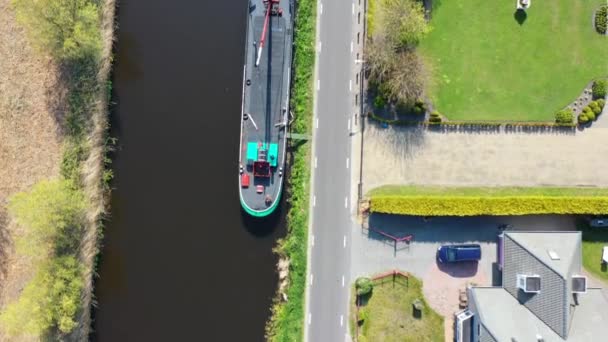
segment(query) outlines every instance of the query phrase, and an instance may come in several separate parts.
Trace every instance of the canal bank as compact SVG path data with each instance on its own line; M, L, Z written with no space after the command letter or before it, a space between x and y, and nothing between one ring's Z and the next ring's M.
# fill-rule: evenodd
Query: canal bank
M285 205L279 206L276 214L264 220L250 218L240 210L237 182L242 65L247 2L239 0L216 2L141 0L128 0L120 2L113 83L112 133L119 141L113 164L115 177L111 206L111 219L107 226L96 288L97 307L91 340L99 341L156 341L181 340L263 341L265 325L277 284L276 257L272 252L276 239L283 235Z

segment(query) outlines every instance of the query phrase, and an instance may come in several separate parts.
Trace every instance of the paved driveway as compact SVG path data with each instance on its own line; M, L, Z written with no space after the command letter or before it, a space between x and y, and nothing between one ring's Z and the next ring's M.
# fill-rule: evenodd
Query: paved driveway
M437 217L426 220L421 217L373 214L368 220L369 229L362 229L358 226L353 226L351 235L352 245L351 279L393 269L400 269L411 273L423 280L425 296L431 306L446 318L445 325L446 341L452 341L452 314L458 310L458 289L464 289L468 282L487 286L500 284L500 277L496 268L497 255L496 246L499 224L507 223L513 225L514 230L575 230L574 217L554 215L536 215L513 217L500 217L492 216L459 218L455 217ZM436 250L440 245L454 243L478 243L482 249L482 260L478 263L466 263L455 265L438 265L436 261ZM399 237L412 234L414 238L408 248L403 242L395 248L393 243L374 229Z
M597 121L592 128L568 133L485 132L481 131L459 132L438 132L410 127L394 127L382 128L372 122L366 125L364 136L363 177L364 192L379 186L389 184L442 185L451 186L537 186L542 185L565 186L608 186L608 172L590 174L590 170L599 170L608 169L608 158L599 157L608 155L608 128L602 128L602 122Z

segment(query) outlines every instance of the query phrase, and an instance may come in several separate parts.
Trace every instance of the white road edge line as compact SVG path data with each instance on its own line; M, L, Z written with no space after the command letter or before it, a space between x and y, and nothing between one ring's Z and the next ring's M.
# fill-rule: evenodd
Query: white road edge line
M311 323L311 313L309 313L308 316L308 325L312 324Z
M344 235L343 240L343 246L345 249L346 245L346 235Z
M345 278L343 274L342 279L342 287L345 287Z
M346 168L349 169L349 159L347 156L346 163Z
M346 209L348 206L348 197L345 197L345 200L344 203Z
M343 326L343 315L340 315L340 326Z
M320 81L321 80L317 79L317 91L320 90Z
M316 197L317 196L313 195L313 207L317 206L316 205Z
M355 5L353 2L352 7L352 13L354 16L355 10Z
M352 80L349 80L349 91L352 91Z
M317 168L318 164L318 161L316 156L315 159L314 165L316 165L313 167Z
M319 3L319 13L322 14L323 12L323 4L321 3Z
M350 48L351 54L353 51L353 43L351 40Z
M318 130L319 126L319 120L320 119L316 118L316 127Z
M351 120L349 118L347 125L348 130L350 131L351 124Z
M314 246L315 238L314 234L312 235L311 236L311 246Z
M310 277L310 284L312 287L314 276L311 272Z

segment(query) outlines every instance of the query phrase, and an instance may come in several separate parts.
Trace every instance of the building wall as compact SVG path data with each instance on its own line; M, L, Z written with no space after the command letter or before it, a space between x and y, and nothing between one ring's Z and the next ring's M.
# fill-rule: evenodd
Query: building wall
M567 330L567 325L569 313L567 308L568 298L566 297L567 289L566 280L542 263L527 251L505 234L504 241L504 249L503 288L516 298L516 299L559 335L565 338ZM517 274L535 274L541 276L541 292L537 294L528 294L518 289L516 284L517 278Z
M566 295L567 301L569 304L568 315L569 316L565 317L567 324L567 331L569 331L571 317L573 317L574 312L576 309L576 305L572 291L572 275L582 275L582 242L579 240L577 244L577 247L573 257L572 262L569 268L568 274L568 278L566 284Z

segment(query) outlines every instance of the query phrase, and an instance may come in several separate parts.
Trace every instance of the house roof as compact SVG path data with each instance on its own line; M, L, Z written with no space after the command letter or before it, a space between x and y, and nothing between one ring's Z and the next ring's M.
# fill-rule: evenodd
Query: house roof
M520 245L540 261L556 272L565 279L567 279L570 266L571 266L581 240L581 232L507 232L506 234L514 241ZM552 259L550 252L554 253L560 259Z
M482 323L497 341L512 341L512 337L519 341L535 341L537 334L543 337L545 341L559 341L578 342L599 341L608 335L608 301L604 296L600 289L588 289L588 293L579 295L579 305L574 308L575 312L568 337L565 341L523 305L518 302L514 297L501 287L471 287L469 294L474 302L478 316Z

